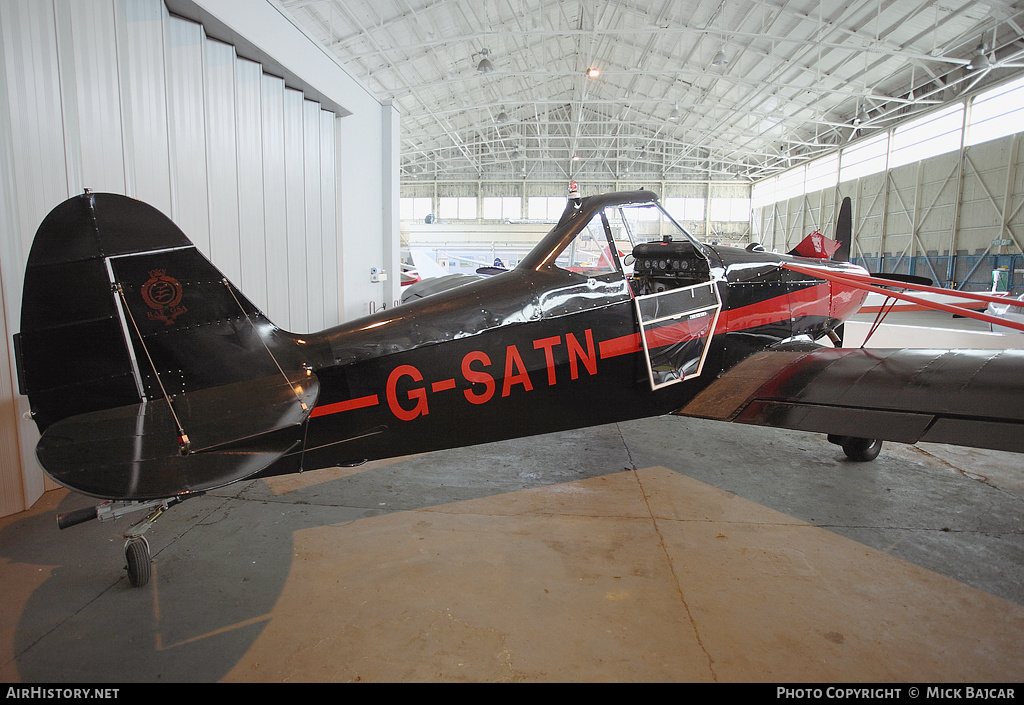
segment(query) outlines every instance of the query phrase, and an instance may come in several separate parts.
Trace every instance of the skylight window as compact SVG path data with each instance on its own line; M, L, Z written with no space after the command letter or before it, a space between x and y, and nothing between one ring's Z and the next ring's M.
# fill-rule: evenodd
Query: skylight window
M540 196L532 196L528 198L528 218L532 220L556 220L560 217L566 206L566 197Z
M750 199L744 198L713 198L710 200L709 211L710 220L714 221L729 222L745 222L750 220Z
M810 193L834 187L838 184L839 164L839 153L834 153L815 160L807 165L805 193Z
M704 221L704 211L705 199L696 197L670 197L665 199L665 208L669 213L677 222L686 221Z
M478 200L474 197L441 197L438 204L439 212L439 217L443 220L457 220L476 219L477 215L476 210Z
M888 151L888 133L883 133L843 150L840 165L839 181L843 182L886 170L887 165Z
M417 220L422 221L427 215L431 213L432 205L432 199L428 197L406 197L400 199L400 218L404 220Z
M782 201L787 200L804 194L804 183L806 172L806 165L802 165L785 172L779 175L776 187L776 201Z
M889 167L893 168L959 149L961 145L964 111L964 104L959 102L899 127L894 131Z
M522 217L521 208L521 199L518 197L484 197L482 200L483 218L486 220L495 220L518 219Z
M976 95L973 100L965 142L968 146L977 144L1021 131L1024 118L1024 77Z

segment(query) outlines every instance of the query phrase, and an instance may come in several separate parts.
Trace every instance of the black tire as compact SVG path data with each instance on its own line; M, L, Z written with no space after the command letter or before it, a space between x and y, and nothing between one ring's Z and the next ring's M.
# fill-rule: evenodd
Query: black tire
M128 578L132 587L142 587L149 582L151 575L151 560L148 545L144 539L135 538L128 541L125 546Z
M842 444L842 448L849 459L858 462L866 462L874 460L880 453L882 446L882 440L874 439L854 438L852 437L845 440Z

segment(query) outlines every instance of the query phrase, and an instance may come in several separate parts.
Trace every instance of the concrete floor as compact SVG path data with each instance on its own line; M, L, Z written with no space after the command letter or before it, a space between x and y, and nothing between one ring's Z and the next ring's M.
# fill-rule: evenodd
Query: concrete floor
M120 534L129 521L83 524L58 533L53 513L87 505L90 500L62 491L49 492L31 511L0 520L0 678L5 682L613 681L772 682L1019 682L1024 680L1024 485L1021 456L940 446L912 447L889 444L875 463L853 464L820 436L665 417L263 481L241 483L174 507L149 534L155 560L151 584L133 590L124 576Z

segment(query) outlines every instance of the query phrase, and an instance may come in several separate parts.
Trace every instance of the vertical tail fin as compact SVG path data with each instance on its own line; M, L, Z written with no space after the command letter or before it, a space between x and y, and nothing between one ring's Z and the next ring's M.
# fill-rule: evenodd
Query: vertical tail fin
M34 418L42 431L63 418L87 412L130 405L166 394L188 392L279 373L276 357L294 357L289 335L278 330L204 257L169 218L147 204L121 195L85 192L58 205L41 223L31 250L25 276L20 334L16 338L20 387L30 400Z
M837 220L835 234L835 238L840 244L839 249L834 253L833 258L836 261L848 262L851 254L851 247L853 230L852 225L852 202L850 197L845 197L842 202Z

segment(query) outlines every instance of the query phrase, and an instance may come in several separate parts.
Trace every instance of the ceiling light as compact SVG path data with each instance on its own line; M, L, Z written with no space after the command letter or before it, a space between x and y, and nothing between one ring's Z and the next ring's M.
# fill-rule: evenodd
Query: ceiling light
M678 122L681 116L678 110L677 104L675 104L671 113L670 114L668 119L673 122Z
M501 111L495 120L500 124L504 124L509 122L509 117L505 111L503 106Z
M580 156L578 155L573 155L571 159L575 162L580 160Z
M852 122L854 127L858 127L867 122L869 118L866 108L864 106L860 106L857 113Z
M483 57L477 66L477 71L481 73L489 73L494 71L494 67L492 63L488 58L489 50L485 48L486 49L482 49L482 57Z
M587 77L592 78L597 78L600 74L600 70L596 68L592 67L587 69L586 73Z
M728 59L725 54L723 50L720 49L714 56L712 60L712 65L718 67L724 66L728 64Z
M987 49L987 45L982 41L975 49L974 55L969 63L967 64L966 69L972 71L985 69L989 68L990 64L989 60L985 53Z

